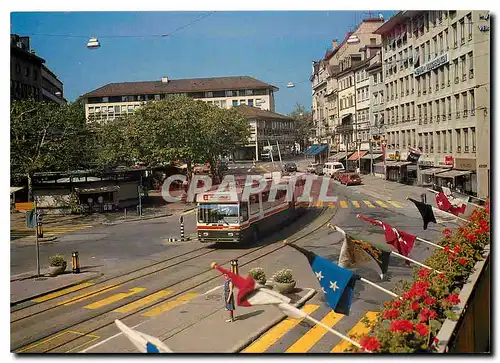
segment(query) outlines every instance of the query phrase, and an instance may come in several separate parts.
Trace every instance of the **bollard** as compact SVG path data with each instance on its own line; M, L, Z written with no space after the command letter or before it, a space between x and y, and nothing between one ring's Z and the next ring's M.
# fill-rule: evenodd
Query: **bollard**
M181 241L184 241L184 229L183 216L181 215L179 219L180 225L180 235Z
M37 225L37 237L39 238L43 238L43 227L42 222L38 222Z
M421 201L424 203L426 203L426 195L427 194L423 193L421 195Z
M238 274L238 261L236 258L235 260L231 260L231 264L232 270L233 273Z
M80 273L79 255L80 254L76 251L74 252L72 252L72 263L73 273Z
M127 218L127 211L126 207L124 211L125 217L126 220Z

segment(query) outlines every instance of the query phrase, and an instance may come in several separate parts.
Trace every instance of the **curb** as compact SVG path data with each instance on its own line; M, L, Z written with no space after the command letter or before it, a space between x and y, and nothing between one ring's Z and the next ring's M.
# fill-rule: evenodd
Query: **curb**
M46 291L42 293L35 295L19 300L10 303L10 306L13 307L22 303L32 300L36 298L68 288L100 277L104 275L103 273L97 273L95 276L82 279L54 289ZM11 280L11 282L16 281L20 281L28 279L34 278L37 276L33 276L29 277L23 278L19 280ZM42 275L42 277L44 276L46 275Z
M191 237L189 236L182 238L168 238L168 242L183 242L190 241L191 239Z
M25 243L30 242L34 243L36 242L36 238L32 236L27 236L17 239L11 240L10 243L16 243L23 242ZM52 237L42 238L38 238L38 242L41 244L45 243L46 242L52 242L57 240L59 238L56 236L50 236Z
M167 217L169 217L177 213L166 213L164 214L157 215L146 217L137 217L130 219L123 220L115 222L101 222L102 225L115 225L123 223L139 221L142 221L152 219ZM189 209L181 211L180 213L181 215L184 213L191 211L197 207L194 207Z
M274 326L280 322L288 317L285 313L283 316L280 316L264 326L255 333L254 333L247 339L237 344L230 349L229 353L238 353L242 350L248 346L259 337ZM304 303L310 299L315 295L317 291L315 289L309 288L310 291L303 297L292 305L297 308L301 307Z

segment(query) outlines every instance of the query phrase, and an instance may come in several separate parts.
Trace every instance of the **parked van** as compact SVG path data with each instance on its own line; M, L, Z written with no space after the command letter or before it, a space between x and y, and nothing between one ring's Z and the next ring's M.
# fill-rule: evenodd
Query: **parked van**
M324 165L323 170L323 174L326 176L332 177L335 172L345 169L342 163L338 162L326 162Z

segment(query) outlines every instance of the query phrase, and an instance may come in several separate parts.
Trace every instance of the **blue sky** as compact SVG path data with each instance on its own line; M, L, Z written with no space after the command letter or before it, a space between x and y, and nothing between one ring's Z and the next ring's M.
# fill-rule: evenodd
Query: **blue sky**
M46 59L46 64L63 81L66 99L72 101L82 94L112 82L158 80L167 75L170 79L240 75L248 75L280 87L276 95L276 112L290 113L297 102L307 107L311 106L311 90L309 80L313 60L322 58L333 39L338 38L340 43L348 30L368 15L363 11L315 11L217 12L167 37L146 37L150 35L168 33L201 17L208 12L37 12L11 13L11 33L31 36L31 46L38 55ZM85 47L89 36L97 36L102 44L100 49L90 50ZM373 10L374 17L382 13L387 20L393 12ZM297 87L289 89L285 87L288 82L294 82ZM139 37L106 37L132 35Z

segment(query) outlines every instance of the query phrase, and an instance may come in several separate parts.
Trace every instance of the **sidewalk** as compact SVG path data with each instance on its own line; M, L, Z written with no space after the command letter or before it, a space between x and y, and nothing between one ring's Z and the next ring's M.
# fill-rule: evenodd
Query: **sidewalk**
M209 295L202 295L181 307L169 311L159 316L141 323L137 330L159 338L176 353L234 353L238 352L250 344L264 332L286 317L280 310L273 306L265 305L247 308L238 306L235 312L235 321L227 324L228 312L224 309L221 295L223 291L219 290ZM103 343L88 347L83 351L90 353L116 353L137 352L125 336L119 334L110 339L104 340ZM296 289L295 293L288 295L292 299L291 304L299 308L317 292L313 289Z
M99 277L101 274L97 272L82 272L74 275L68 267L65 273L51 278L46 271L42 269L40 278L34 277L36 273L27 273L15 276L11 276L10 287L10 294L11 306L35 299L38 297L77 285Z

